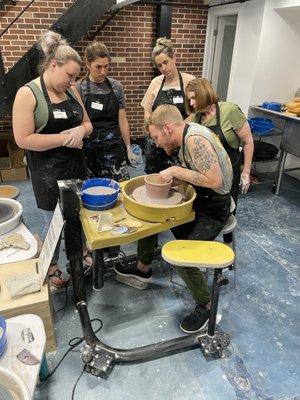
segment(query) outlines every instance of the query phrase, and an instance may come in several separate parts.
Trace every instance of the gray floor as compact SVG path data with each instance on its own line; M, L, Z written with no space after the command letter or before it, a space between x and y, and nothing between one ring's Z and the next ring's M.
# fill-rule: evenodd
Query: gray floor
M238 286L235 290L232 285L233 274L228 270L227 275L231 281L228 286L222 288L219 309L222 316L220 327L231 335L231 348L232 354L230 358L206 361L199 348L150 362L127 365L116 365L106 380L84 373L76 388L75 399L146 400L215 400L255 399L266 400L300 400L299 364L299 313L297 316L297 303L299 271L300 182L284 174L280 196L273 196L270 177L265 175L263 183L252 188L247 195L240 198L237 234ZM193 308L193 302L183 287L170 282L170 270L160 261L154 261L154 282L145 292L117 283L114 277L108 278L101 293L92 292L91 285L87 283L88 305L91 318L102 318L103 328L98 336L104 342L114 347L131 348L165 340L181 335L178 325L188 310ZM52 377L45 383L37 387L34 399L71 399L72 389L83 368L78 348L70 352ZM67 309L55 315L58 352L47 356L50 370L54 368L68 348L69 340L82 334L78 315L72 303L72 288L70 287ZM35 207L30 182L15 182L22 192L19 199L22 203L27 224L31 231L41 234L41 218ZM52 295L56 311L64 305L64 292ZM162 242L169 240L172 236L168 233L161 236ZM127 252L134 252L135 245L125 247ZM62 250L62 263L66 259ZM181 283L179 278L175 276L175 282Z

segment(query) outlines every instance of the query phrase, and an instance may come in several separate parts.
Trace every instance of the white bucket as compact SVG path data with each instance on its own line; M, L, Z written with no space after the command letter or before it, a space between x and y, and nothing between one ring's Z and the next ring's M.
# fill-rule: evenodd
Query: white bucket
M12 396L14 400L31 400L30 393L26 385L13 371L3 367L0 367L0 381L1 385L0 390L0 395L1 391L8 392L9 395L8 398Z
M4 198L0 198L0 206L1 208L1 204L6 204L12 206L15 210L14 215L8 220L1 223L0 224L0 235L2 235L9 232L19 225L20 223L20 219L22 215L23 211L23 207L20 202L17 201L12 199Z

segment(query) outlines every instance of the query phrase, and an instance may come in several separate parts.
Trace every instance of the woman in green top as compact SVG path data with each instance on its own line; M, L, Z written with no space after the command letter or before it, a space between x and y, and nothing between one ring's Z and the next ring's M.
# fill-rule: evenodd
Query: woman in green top
M250 183L250 172L254 148L253 140L249 125L245 116L237 105L229 102L218 101L218 97L209 81L204 78L197 78L188 83L185 90L187 111L193 113L193 121L210 128L219 138L231 160L234 175L231 190L231 194L236 204L239 191L239 185L241 180L241 193L247 193ZM243 144L244 160L243 167L241 172L242 157L239 148Z

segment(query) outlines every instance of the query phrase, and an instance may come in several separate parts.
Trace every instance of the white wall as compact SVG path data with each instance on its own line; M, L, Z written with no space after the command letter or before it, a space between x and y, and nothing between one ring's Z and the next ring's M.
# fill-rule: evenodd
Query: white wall
M296 91L300 86L300 1L274 0L266 0L257 58L257 61L250 100L252 104L261 104L264 100L284 102L293 99ZM294 23L298 18L298 24ZM288 2L292 5L287 6Z
M264 101L274 101L285 102L293 99L296 90L300 88L300 0L252 0L245 3L220 6L211 8L208 15L208 24L206 44L204 59L203 75L209 78L211 65L212 45L212 22L215 16L226 15L237 13L238 15L235 43L234 47L227 99L240 105L246 116L250 105L260 104ZM291 167L299 166L299 158L289 155L286 166ZM276 167L275 162L272 170Z
M253 84L256 73L257 60L263 19L265 0L252 0L241 5L238 14L236 37L233 54L231 71L230 75L227 100L237 103L240 107L247 115L253 88Z
M214 7L209 10L209 14L203 73L204 77L209 77L210 73L212 48L211 29L210 25L216 16L238 13L235 45L234 45L227 99L240 105L243 111L247 114L249 105L258 104L266 100L284 102L291 100L295 92L300 86L300 0L252 0L248 2Z

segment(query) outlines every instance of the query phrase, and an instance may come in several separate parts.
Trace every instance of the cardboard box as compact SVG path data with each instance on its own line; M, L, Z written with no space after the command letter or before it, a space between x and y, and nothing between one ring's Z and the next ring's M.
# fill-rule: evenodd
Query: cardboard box
M8 169L12 168L12 163L9 155L9 151L8 146L9 148L9 144L8 140L0 140L0 169Z
M26 180L27 178L27 172L26 167L21 167L21 168L1 169L1 178L3 182L7 181L22 180Z
M8 145L8 149L10 160L11 160L12 168L17 168L24 167L25 165L23 161L25 154L24 150L18 147L14 141L9 141Z
M56 343L53 320L52 316L53 311L48 284L42 286L42 288L40 292L33 293L25 295L17 299L11 299L10 294L5 284L6 279L21 273L28 272L36 273L36 259L32 259L30 260L22 261L13 263L0 265L0 284L1 288L0 295L0 314L6 318L10 318L16 316L24 314L34 314L39 316L43 321L46 334L46 352L52 352L56 350Z

